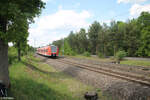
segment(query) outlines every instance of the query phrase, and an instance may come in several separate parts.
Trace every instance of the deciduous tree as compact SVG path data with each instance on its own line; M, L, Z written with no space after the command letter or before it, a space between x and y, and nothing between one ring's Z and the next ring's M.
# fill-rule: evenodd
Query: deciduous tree
M9 77L8 66L8 42L15 42L16 38L20 37L20 32L16 33L14 31L10 31L12 30L12 26L16 25L17 26L16 20L20 18L20 17L17 16L22 16L24 20L25 18L29 23L33 22L33 18L40 14L41 13L41 9L44 8L44 3L40 0L1 0L0 3L0 80L2 80L4 84L8 87L10 83Z

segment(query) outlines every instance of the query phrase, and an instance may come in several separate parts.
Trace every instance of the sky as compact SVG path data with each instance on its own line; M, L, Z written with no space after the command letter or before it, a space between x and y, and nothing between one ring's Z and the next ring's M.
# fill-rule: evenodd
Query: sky
M71 31L72 31L76 32L80 30L80 28L84 28L87 30L89 26L90 25L95 21L97 21L101 23L101 24L105 23L109 24L112 20L121 21L125 21L129 19L136 18L139 16L142 11L146 11L150 12L150 0L41 0L46 3L45 9L43 9L41 14L40 16L35 18L35 22L30 25L29 31L28 44L34 47L44 46L49 44L56 40L58 40L68 36L70 32Z

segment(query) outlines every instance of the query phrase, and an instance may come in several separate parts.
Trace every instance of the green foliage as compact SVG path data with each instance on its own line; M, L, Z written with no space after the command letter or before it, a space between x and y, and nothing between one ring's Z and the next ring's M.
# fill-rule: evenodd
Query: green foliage
M19 38L23 35L24 36L23 34L26 34L27 33L23 31L27 31L26 25L28 28L29 23L33 22L33 18L37 16L41 13L41 9L44 8L45 3L44 3L40 0L9 0L1 0L0 3L0 8L1 6L0 13L0 21L3 23L0 23L0 38L1 38L7 42L14 42ZM6 25L9 28L7 29L6 30ZM21 32L24 33L22 34L20 34Z
M90 57L92 55L88 52L85 52L84 51L83 56Z
M10 47L8 49L8 61L10 65L15 63L18 62L17 55L18 51L17 53L17 48L14 46ZM22 53L22 57L24 55L28 55L26 54L30 55L28 54L33 54L34 49L33 51L34 48L30 46L27 46L28 49L26 51L22 51L21 55Z
M78 34L77 33L78 37L79 41L78 40L79 44L79 48L77 49L81 50L78 52L82 53L86 51L87 51L88 47L87 45L89 45L89 42L87 38L87 34L85 30L86 29L81 28Z
M67 55L71 55L72 50L69 45L66 39L64 42L64 54Z
M141 31L142 35L141 38L142 42L141 40L141 45L138 51L138 54L141 56L150 56L150 26L143 28L142 33Z
M55 42L54 40L52 44L58 46L59 50L60 49L63 47L64 41L65 40L61 39L56 41Z
M17 62L17 55L16 57L17 53L17 49L14 47L9 47L8 52L8 60L9 64L12 64Z
M99 59L100 58L104 58L104 56L100 51L98 54Z
M80 31L75 34L75 32L74 34L72 30L67 38L68 43L72 49L74 51L79 53L80 54L81 54L86 51L87 51L88 47L87 44L88 46L89 42L87 38L87 34L85 30L86 29L81 28Z
M41 13L41 9L44 8L45 3L43 1L39 0L1 0L0 3L0 8L1 6L0 13L0 39L2 39L7 45L9 41L10 42L13 42L18 49L18 60L21 60L21 51L25 51L26 50L27 42L27 38L29 34L28 32L29 24L33 22L33 18L37 16ZM9 61L11 61L10 58Z
M80 47L79 42L78 35L73 33L73 31L71 31L67 39L68 43L72 49L73 50L77 52L79 52L80 51Z
M125 51L118 51L115 56L115 57L117 60L121 60L127 55Z
M91 52L92 50L92 54L94 54L98 53L98 36L100 35L98 35L102 28L99 22L96 21L89 27L88 34L91 45L92 48Z
M12 64L14 59L12 55L10 53L9 55L9 59L7 55L8 49L7 50L8 42L12 42L17 44L18 50L18 59L22 57L20 57L21 48L20 44L27 44L28 30L29 25L32 21L33 22L34 17L38 16L41 12L41 9L44 8L45 3L40 0L0 0L0 41L3 43L0 43L0 47L5 49L0 50L0 52L3 51L5 51L3 55L0 55L0 59L3 59L3 56L6 55L6 56L4 59L6 61L2 61L1 64L0 70L5 69L3 74L2 72L1 75L1 80L4 81L4 82L7 87L9 83L10 84L8 69L8 63L11 64Z
M102 53L104 57L105 56L111 56L116 55L116 52L120 50L123 50L127 52L127 56L142 56L149 57L150 55L150 45L149 47L150 42L150 38L149 34L150 30L150 22L149 24L150 18L150 13L146 12L142 12L140 16L136 19L132 19L127 21L128 22L116 21L111 21L110 26L104 23L103 25L96 21L92 24L90 25L87 34L84 28L83 30L82 27L79 32L75 32L75 34L72 30L69 35L66 39L70 48L71 49L66 51L70 52L68 51L74 51L79 54L82 54L87 51L91 53L92 54L96 54L102 56L101 54L98 54L98 51ZM55 44L62 45L63 43L63 41L59 40L54 42L57 43Z
M73 51L69 54L72 56L76 56L77 54L77 53Z
M75 56L76 54L72 49L69 44L67 40L64 40L64 54L66 55ZM63 46L62 49L60 50L63 50ZM62 53L63 53L63 52L62 51Z

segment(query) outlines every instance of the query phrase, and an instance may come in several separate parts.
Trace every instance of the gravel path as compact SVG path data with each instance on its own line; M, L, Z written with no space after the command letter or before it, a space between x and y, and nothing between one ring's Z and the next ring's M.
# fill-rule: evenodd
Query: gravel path
M103 92L108 94L112 96L112 100L145 100L150 100L150 98L149 99L147 98L150 97L150 93L150 87L144 86L142 86L138 84L119 79L109 76L97 73L84 69L67 64L66 64L59 62L55 59L48 58L36 55L38 57L44 62L52 66L58 70L70 75L80 80L86 84L88 84L93 86L97 88L102 90ZM61 58L59 59L63 59L65 58Z

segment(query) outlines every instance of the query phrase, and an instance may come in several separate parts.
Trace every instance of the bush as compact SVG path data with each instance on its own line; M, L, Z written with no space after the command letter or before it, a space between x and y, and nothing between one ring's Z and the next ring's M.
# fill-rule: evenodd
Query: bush
M104 58L104 55L103 54L99 52L98 55L99 58Z
M77 52L72 51L71 51L69 55L74 56L78 55L75 53Z
M92 55L88 52L84 52L83 55L87 57L90 57Z
M128 54L124 51L118 51L115 56L115 57L117 60L121 60Z
M64 53L62 52L59 53L62 55L64 54L65 55L73 56L77 55L76 52L72 51L73 50L70 50L66 51Z
M8 50L8 63L11 64L16 63L18 61L17 56L17 49L14 47L9 47Z

